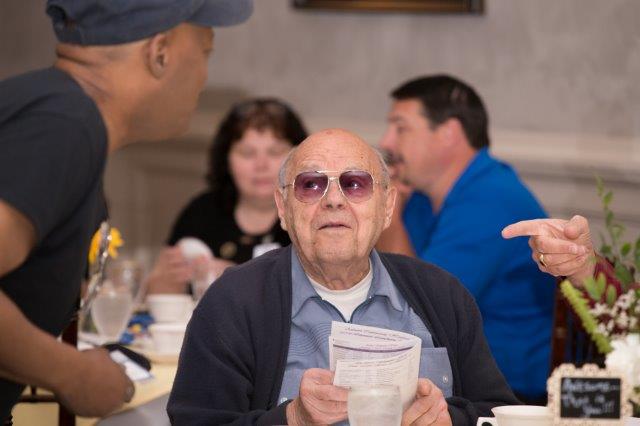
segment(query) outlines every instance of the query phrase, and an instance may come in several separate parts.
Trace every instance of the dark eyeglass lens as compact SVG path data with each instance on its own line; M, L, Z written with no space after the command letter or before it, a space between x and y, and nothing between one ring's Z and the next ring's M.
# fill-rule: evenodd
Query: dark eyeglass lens
M317 200L323 195L328 183L328 178L325 174L313 172L305 172L300 174L295 178L294 187L294 194L297 199L303 202L311 202Z
M369 173L362 171L348 171L341 174L339 180L341 188L346 197L352 201L363 201L368 199L371 197L373 190L373 178Z

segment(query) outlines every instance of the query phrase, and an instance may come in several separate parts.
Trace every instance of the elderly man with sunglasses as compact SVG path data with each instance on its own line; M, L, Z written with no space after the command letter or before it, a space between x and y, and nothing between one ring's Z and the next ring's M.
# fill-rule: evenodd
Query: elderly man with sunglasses
M240 266L231 268L209 289L194 312L184 341L178 371L168 406L169 415L175 424L278 424L300 425L344 423L347 417L347 390L333 385L333 375L328 369L328 338L333 320L402 331L418 336L422 342L418 389L414 403L403 413L402 425L475 425L478 415L489 415L493 406L517 403L491 355L482 332L481 318L472 297L450 274L432 265L407 257L376 252L373 248L383 229L389 226L397 190L389 185L388 171L378 154L356 135L335 128L311 135L285 160L280 175L280 188L275 194L281 224L291 237L292 246L273 251Z

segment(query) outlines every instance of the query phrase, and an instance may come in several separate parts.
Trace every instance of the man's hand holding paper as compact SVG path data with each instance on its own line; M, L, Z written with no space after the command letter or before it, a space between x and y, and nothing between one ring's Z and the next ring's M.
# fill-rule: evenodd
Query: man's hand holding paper
M287 408L287 417L290 425L327 424L332 424L347 418L347 402L348 390L344 388L332 385L333 377L333 373L327 370L316 368L305 370L301 380L299 397L292 401Z
M333 383L338 386L395 385L400 388L403 409L408 409L415 397L417 388L420 357L421 340L415 336L403 332L353 324L333 322L331 335L329 339L330 345L330 365L335 372Z
M449 414L446 401L440 389L429 380L421 377L418 381L416 396L415 400L408 409L404 411L402 419L402 426L414 425L417 426L427 425L446 426L452 425L452 421Z

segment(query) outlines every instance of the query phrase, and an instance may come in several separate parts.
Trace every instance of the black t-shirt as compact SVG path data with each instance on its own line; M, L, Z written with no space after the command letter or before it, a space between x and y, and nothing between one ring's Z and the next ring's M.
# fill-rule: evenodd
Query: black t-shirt
M228 260L237 263L242 263L252 259L255 246L263 244L277 243L281 246L287 246L290 242L289 235L279 226L279 221L275 222L273 226L268 232L258 235L247 235L238 227L232 212L225 211L212 192L205 192L192 200L180 214L170 234L168 244L173 245L183 237L195 237L206 243L212 251L215 257Z
M52 335L59 335L68 323L75 309L81 282L86 266L90 239L106 215L102 186L102 178L107 152L107 132L100 113L93 101L69 75L55 68L48 68L8 79L0 82L0 198L26 216L35 227L37 242L25 262L7 275L0 277L0 288L20 309L33 324ZM6 419L23 386L0 379L0 420Z

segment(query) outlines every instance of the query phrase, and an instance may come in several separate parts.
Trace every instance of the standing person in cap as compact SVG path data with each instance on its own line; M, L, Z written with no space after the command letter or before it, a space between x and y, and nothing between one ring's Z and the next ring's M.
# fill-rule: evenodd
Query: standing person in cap
M252 12L252 0L48 0L47 9L60 43L56 47L57 59L53 67L25 74L0 82L0 313L0 422L8 417L26 382L52 390L65 406L79 415L98 416L107 414L133 396L133 386L119 366L111 361L106 351L99 349L80 352L56 339L67 324L75 308L91 236L106 213L102 192L102 177L107 154L129 143L167 139L185 132L206 79L208 58L213 49L213 26L233 25L245 21Z

